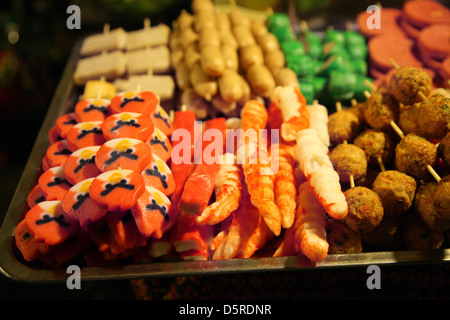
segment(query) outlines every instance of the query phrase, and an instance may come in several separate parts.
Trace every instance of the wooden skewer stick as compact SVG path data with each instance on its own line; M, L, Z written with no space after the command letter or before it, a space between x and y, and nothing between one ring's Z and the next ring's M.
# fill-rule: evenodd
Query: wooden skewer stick
M377 87L371 82L368 80L366 79L363 81L365 85L371 89L373 91L375 91L379 88Z
M355 186L354 177L353 175L349 175L350 185L351 188L354 188ZM342 106L341 102L337 101L339 102L336 102L336 108L337 112L343 111L342 110ZM348 143L346 139L345 141L344 139L343 144L347 144Z

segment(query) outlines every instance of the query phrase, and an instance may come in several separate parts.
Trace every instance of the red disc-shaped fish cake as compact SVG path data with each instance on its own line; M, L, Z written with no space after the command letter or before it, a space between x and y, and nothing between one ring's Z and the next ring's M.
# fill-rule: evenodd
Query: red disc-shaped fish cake
M107 223L111 231L119 245L127 249L137 246L145 246L147 242L147 238L142 235L139 230L134 219L133 215L129 209L125 211L119 211L109 212L106 218Z
M94 178L90 178L85 180L78 183L68 190L66 194L62 200L62 206L70 218L80 221L79 222L80 225L84 230L89 223L97 221L103 217L108 211L106 209L102 208L95 203L90 197L89 188Z
M169 196L174 192L175 188L175 183L173 175L168 165L161 159L157 155L153 154L152 156L152 160L142 172L146 186L150 186L154 187L162 192L167 196Z
M42 193L47 200L62 200L65 194L72 186L67 180L64 173L64 166L58 166L47 169L38 179L38 184L40 188Z
M164 109L164 108L159 105L158 105L154 112L152 113L150 117L153 122L154 126L163 132L168 137L172 134L173 130L173 123L170 117Z
M64 139L54 143L49 146L46 152L46 160L49 167L61 166L64 165L69 156L71 155L72 151L69 149L68 144L66 139Z
M89 191L91 198L100 206L107 209L109 211L124 211L130 209L135 203L137 199L144 191L145 187L144 180L140 172L124 169L118 169L105 172L96 177L91 184Z
M37 183L28 194L27 197L27 203L30 208L34 206L36 204L46 200L45 197L42 192L41 189Z
M40 242L36 242L34 237L28 230L24 219L18 223L15 229L14 235L15 239L15 243L18 249L21 253L23 257L27 261L33 261L48 253L50 251L50 247L44 243Z
M43 171L49 170L48 169L52 166L50 166L48 158L46 154L44 154L41 160L41 167Z
M89 236L92 241L97 247L99 252L110 252L114 254L119 254L125 251L126 249L119 245L113 234L110 229L106 221L106 215L103 218L96 222L89 224L88 228L88 232Z
M77 122L99 121L103 121L110 113L110 105L111 101L108 99L88 98L90 99L84 99L80 101L75 105L74 116Z
M57 200L53 201L44 201L32 207L25 215L25 220L27 228L34 237L36 242L43 242L50 246L59 244L63 242L67 239L75 235L79 230L79 226L78 221L71 219L63 209L61 201Z
M177 211L173 208L169 198L156 188L150 186L146 186L144 193L139 197L134 207L131 208L135 222L141 233L146 237L161 238L165 232L171 228L174 224L176 219Z
M95 177L101 173L95 163L95 159L97 151L99 150L100 146L91 146L76 150L69 156L64 166L64 171L66 179L73 185L86 179L90 178Z
M148 115L142 113L128 112L123 112L119 113L113 114L106 118L103 124L102 128L103 134L106 140L109 140L119 138L131 138L140 140L144 141L153 133L154 129L153 123Z
M159 99L154 93L149 91L139 92L128 91L117 94L111 101L110 109L111 108L111 113L132 112L143 113L149 115L153 113L159 103Z
M164 161L166 162L170 159L172 151L172 145L169 138L160 130L156 127L154 131L145 142L150 146L153 154L155 154Z
M58 141L63 139L60 135L58 127L57 127L55 123L55 125L51 127L48 133L48 137L50 144L52 144Z
M91 122L86 122L78 123L71 128L67 134L67 139L68 145L72 152L82 148L90 146L100 146L106 141L103 135L102 128L102 121L95 121Z
M95 162L100 171L104 172L121 168L133 170L140 172L144 169L151 160L151 156L152 156L150 147L144 142L136 139L126 138L119 138L105 142L99 149L96 155Z
M58 117L56 120L55 126L56 126L55 134L57 133L59 137L63 138L61 139L66 139L68 133L71 128L76 124L77 124L74 113L67 113Z

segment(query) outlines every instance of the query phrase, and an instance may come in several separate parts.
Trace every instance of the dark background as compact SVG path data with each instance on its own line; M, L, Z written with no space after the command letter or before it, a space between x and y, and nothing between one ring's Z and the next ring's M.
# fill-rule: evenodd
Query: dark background
M14 1L2 0L0 7L0 214L0 224L6 214L8 207L52 98L74 43L87 34L101 32L105 22L110 23L111 29L121 26L130 31L141 28L144 17L150 17L152 25L162 22L171 25L183 8L189 10L190 1L184 0L121 1L117 0L81 1L18 0ZM68 290L64 283L39 285L19 283L2 276L0 278L0 299L124 299L163 298L162 294L148 295L139 290L148 290L149 286L163 291L173 285L177 288L177 298L208 298L208 292L203 287L202 279L211 282L218 281L231 291L241 289L234 277L226 275L208 278L169 279L135 282L125 281L91 282L82 284L82 290ZM433 291L430 285L432 279L416 283L417 287L404 291L395 291L394 286L378 292L369 292L365 286L365 269L358 268L349 270L302 272L282 275L284 280L302 286L310 284L313 294L298 294L298 287L290 297L289 291L280 291L276 297L270 282L258 285L261 275L237 276L240 282L253 279L252 285L246 286L246 290L267 291L266 298L335 298L346 299L346 293L340 294L335 287L347 287L342 281L353 274L358 280L353 284L360 288L352 298L378 297L399 298L405 297L432 298L448 297L448 289L443 296L440 291ZM297 6L299 16L316 22L319 27L354 20L357 14L373 3L369 1L350 1L317 0L292 2ZM68 30L66 26L67 8L71 4L78 4L81 10L81 30ZM394 269L400 287L412 280L406 275L429 270L421 266L414 269ZM443 271L438 267L433 272L441 277L448 288L449 282L445 275L448 269L445 265ZM285 10L288 3L272 1L275 10ZM14 44L7 39L15 30L19 35L19 40ZM402 1L389 1L387 6L401 7ZM182 290L191 290L191 295L184 295ZM255 4L259 1L246 0L246 4ZM269 280L277 274L267 274ZM133 291L138 284L139 291Z

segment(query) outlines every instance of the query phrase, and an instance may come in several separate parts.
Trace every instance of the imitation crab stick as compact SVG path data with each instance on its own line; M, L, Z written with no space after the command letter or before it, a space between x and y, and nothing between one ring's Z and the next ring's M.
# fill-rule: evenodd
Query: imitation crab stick
M142 113L128 112L121 112L109 116L104 120L102 128L103 134L106 140L109 140L117 138L131 138L140 140L144 141L154 132L154 127L153 123L151 119L148 115Z
M75 106L74 112L74 116L77 122L96 121L102 121L109 115L110 111L110 105L111 101L108 99L102 99L90 98L88 99L84 99L78 102Z
M98 176L101 172L96 165L95 160L96 154L100 146L91 146L76 150L69 156L64 165L64 173L67 180L73 185L86 179Z
M92 199L100 206L107 209L109 211L124 211L130 209L136 202L140 195L144 192L145 188L144 180L140 172L126 169L118 169L105 172L95 177L90 186L89 193Z
M130 91L119 93L114 97L112 98L110 107L112 113L131 112L143 113L148 115L152 114L157 107L159 103L159 99L154 93L149 91L138 92Z
M119 138L115 139L109 140L102 144L97 152L95 159L95 162L100 171L104 172L121 168L133 170L140 172L146 167L151 160L152 155L150 146L144 142L140 140L129 138Z
M53 201L44 201L32 207L25 215L25 221L27 229L34 237L36 242L43 242L48 245L57 245L76 234L80 228L78 221L71 219L62 207L62 201L55 200Z

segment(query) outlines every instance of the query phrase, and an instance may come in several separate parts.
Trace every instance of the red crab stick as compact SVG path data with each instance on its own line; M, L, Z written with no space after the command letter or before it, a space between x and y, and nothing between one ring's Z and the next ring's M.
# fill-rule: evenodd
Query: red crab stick
M74 116L77 122L98 121L103 121L110 113L110 105L111 101L108 99L104 99L91 98L85 99L80 101L75 105Z
M85 180L78 183L68 190L66 194L62 200L62 206L64 210L71 219L78 221L82 229L86 229L86 228L89 223L97 221L103 217L108 211L105 209L98 206L91 198L89 192L89 188L94 178L90 178Z
M110 211L125 211L133 207L140 195L144 192L145 188L144 180L140 172L124 169L118 169L105 172L94 178L89 189L90 196L98 205Z
M153 113L156 109L159 103L158 97L152 92L148 91L140 92L129 91L117 94L111 101L110 109L111 108L111 113L132 112L143 113L149 115Z
M142 113L128 112L122 112L120 113L112 114L104 120L102 128L105 139L109 140L117 138L132 138L144 141L152 134L154 130L154 126L152 121L148 115Z
M148 164L151 160L152 155L150 146L144 142L136 139L126 138L120 138L116 139L113 139L106 142L99 148L95 158L95 162L100 171L104 172L121 168L133 170L141 172Z
M73 151L75 151L81 148L89 146L97 146L101 145L107 140L103 137L102 128L103 121L94 121L90 122L84 122L75 124L67 133L67 140L69 148Z
M79 226L78 221L71 219L62 207L62 202L58 200L53 201L45 201L37 204L28 211L25 216L25 220L28 231L32 234L37 242L43 242L50 246L59 244L63 242L67 239L75 235L79 230Z
M197 251L201 251L207 249L209 246L209 244L213 238L213 229L211 225L199 225L195 223L195 220L190 217L180 216L171 230L171 240L176 252L183 253L187 253L187 255L190 255Z
M150 237L159 239L172 227L176 219L176 212L167 196L165 196L162 192L151 186L146 186L146 189L136 202L135 206L130 208L137 226L141 234L146 238Z
M79 149L74 152L69 156L64 165L64 173L67 180L73 185L86 179L94 177L102 173L98 168L95 163L95 159L97 151L99 150L100 146L92 146Z
M39 187L46 200L62 200L65 194L72 186L67 180L65 176L63 166L56 166L58 167L49 168L39 177L38 182Z
M209 202L214 189L215 182L220 168L220 164L217 158L223 153L223 144L226 127L224 118L217 119L206 121L204 136L204 140L210 129L215 129L219 135L215 137L221 139L220 149L206 152L209 147L215 144L213 141L204 143L203 148L203 157L201 163L196 164L192 173L186 182L178 207L182 214L195 215L200 215L207 206Z
M150 186L154 187L162 192L166 196L170 196L174 191L176 186L174 178L171 170L167 164L155 154L152 154L152 160L142 172L146 186Z

